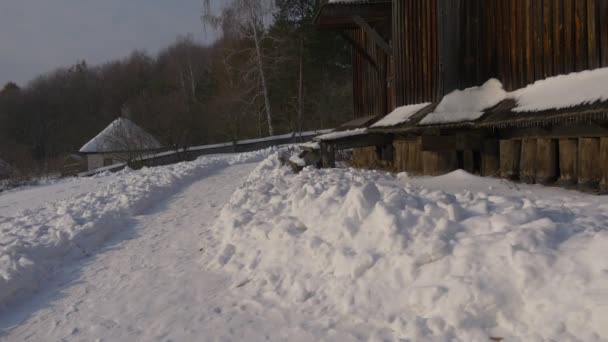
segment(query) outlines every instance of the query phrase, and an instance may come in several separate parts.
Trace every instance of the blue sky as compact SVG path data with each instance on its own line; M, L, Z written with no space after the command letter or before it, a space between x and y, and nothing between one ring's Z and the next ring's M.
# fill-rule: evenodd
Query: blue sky
M68 66L83 59L92 65L127 56L135 49L144 50L154 55L161 49L174 41L178 35L192 34L195 40L202 42L213 40L214 33L204 33L200 19L202 0L0 0L0 88L8 81L14 81L21 85L38 75L52 70L60 66Z

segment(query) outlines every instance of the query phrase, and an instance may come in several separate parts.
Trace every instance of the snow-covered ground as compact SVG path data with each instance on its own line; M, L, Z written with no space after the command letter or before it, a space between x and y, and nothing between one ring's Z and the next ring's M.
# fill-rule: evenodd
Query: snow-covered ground
M26 211L0 224L0 289L22 279L36 279L38 292L25 291L0 314L0 341L190 341L195 340L242 341L283 340L298 341L485 341L500 337L507 341L603 341L608 339L608 253L608 199L560 189L518 185L495 179L483 179L458 171L446 176L414 178L380 172L348 169L318 170L308 168L296 175L273 155L258 164L252 164L271 153L267 152L200 159L196 162L126 173L90 192ZM27 273L28 268L5 268L22 262L17 256L28 259L37 272ZM60 248L62 254L39 257L51 248ZM67 213L60 208L71 208L71 221L60 220ZM50 265L54 272L38 275Z

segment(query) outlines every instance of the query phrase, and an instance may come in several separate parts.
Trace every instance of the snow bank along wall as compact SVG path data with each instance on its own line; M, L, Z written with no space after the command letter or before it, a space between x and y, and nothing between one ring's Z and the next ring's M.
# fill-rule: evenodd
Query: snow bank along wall
M447 94L455 90L479 85L491 78L500 79L506 91L511 92L548 77L608 66L608 0L508 0L494 1L472 0L435 0L378 1L328 3L322 6L315 20L320 29L339 30L350 34L353 54L353 74L356 117L368 115L385 115L397 107L426 102L438 103ZM495 115L486 123L438 124L406 130L401 127L370 130L392 136L394 143L383 146L355 147L353 164L358 167L383 168L422 174L437 175L459 168L489 176L502 176L517 180L547 184L579 185L583 187L608 189L608 130L607 105L594 107L588 104L565 112L561 110L545 110L528 120L511 120L505 113L514 114L509 108L495 108ZM415 126L419 121L414 120L409 126Z

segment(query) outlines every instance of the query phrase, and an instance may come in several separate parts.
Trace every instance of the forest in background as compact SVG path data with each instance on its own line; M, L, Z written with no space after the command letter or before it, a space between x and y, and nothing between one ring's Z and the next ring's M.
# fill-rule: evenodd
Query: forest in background
M0 157L24 175L55 172L60 166L62 158L74 152L118 117L126 116L150 132L169 148L174 149L299 131L334 127L352 117L352 84L350 64L350 48L342 38L333 32L318 31L311 25L320 0L233 0L216 14L206 5L202 10L202 24L224 32L218 40L207 46L196 43L189 37L178 37L175 42L154 56L135 50L129 57L92 67L84 61L40 76L23 86L10 82L0 90Z

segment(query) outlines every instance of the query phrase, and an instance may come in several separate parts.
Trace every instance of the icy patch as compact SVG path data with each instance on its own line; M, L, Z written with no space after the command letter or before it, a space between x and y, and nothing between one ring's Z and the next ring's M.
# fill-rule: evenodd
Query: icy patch
M444 181L464 190L452 193L414 186L404 173L397 178L382 172L347 169L318 170L306 169L297 175L281 165L276 155L260 164L222 210L215 229L223 238L221 251L209 266L233 275L235 291L260 303L274 303L297 308L322 322L347 321L358 327L357 340L367 340L382 336L384 340L433 341L437 340L486 341L493 337L516 341L571 340L598 341L608 334L605 318L608 314L608 261L605 251L608 240L608 205L595 197L533 199L522 195L512 196L465 190L465 184L474 183L479 178L460 170L440 178L424 178L439 188ZM331 336L333 324L328 324L321 336Z

